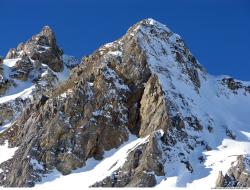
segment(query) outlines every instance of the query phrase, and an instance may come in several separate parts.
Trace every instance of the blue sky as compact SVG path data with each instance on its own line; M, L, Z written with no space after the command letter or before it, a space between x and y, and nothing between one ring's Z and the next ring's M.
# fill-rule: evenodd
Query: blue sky
M44 25L50 25L56 34L59 45L63 48L65 53L81 57L92 52L100 46L116 39L123 35L129 27L144 18L151 17L165 24L173 31L181 35L193 54L194 54L201 64L205 66L209 72L216 75L227 74L242 80L250 80L250 0L150 0L59 0L43 0L39 1L29 0L0 0L0 55L5 55L10 47L16 47L19 42L25 41L35 34L39 32Z

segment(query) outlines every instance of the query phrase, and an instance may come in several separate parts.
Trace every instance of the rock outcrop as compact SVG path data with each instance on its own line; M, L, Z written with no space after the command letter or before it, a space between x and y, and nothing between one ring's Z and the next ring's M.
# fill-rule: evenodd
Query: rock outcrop
M35 35L25 43L19 44L17 48L10 49L5 59L2 60L2 64L0 64L0 105L1 109L0 120L0 131L4 130L6 125L18 118L23 110L33 101L39 101L42 95L49 91L62 80L68 77L70 70L78 64L77 60L72 57L72 55L70 60L65 54L62 58L62 50L57 46L54 32L46 25L39 34ZM16 93L21 95L16 98L7 99L3 96L12 96ZM36 55L36 58L33 56Z
M10 49L6 56L6 59L14 59L20 57L28 57L35 62L37 62L45 64L49 66L53 71L58 72L62 71L63 69L63 62L61 57L63 53L63 51L57 46L56 39L54 33L49 26L45 26L40 33L34 36L29 40L25 43L20 43L17 48L14 48ZM22 62L19 64L22 65Z
M152 187L156 185L156 180L155 176L165 176L164 169L164 162L161 147L160 149L161 143L161 138L163 134L163 130L158 130L149 135L146 142L142 144L137 146L132 150L128 153L127 160L122 167L117 170L113 171L111 175L107 177L100 182L98 182L91 187ZM109 169L112 170L112 168Z
M221 171L220 173L217 180L216 187L239 187L237 188L244 187L250 187L250 170L249 172L250 165L250 161L248 157L244 155L239 155L241 156L238 156L236 161L234 162L225 175L226 176L224 176Z
M223 84L225 85L231 90L235 93L237 94L237 91L240 89L242 89L249 93L250 93L250 87L249 85L245 85L240 81L238 81L232 78L223 78L222 81Z

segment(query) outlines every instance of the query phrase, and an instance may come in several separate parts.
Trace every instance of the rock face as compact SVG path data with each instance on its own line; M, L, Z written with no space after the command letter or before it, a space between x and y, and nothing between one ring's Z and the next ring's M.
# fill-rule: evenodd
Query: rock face
M148 135L157 130L161 129L166 131L168 126L170 125L170 120L168 112L168 108L166 102L165 96L160 84L156 75L152 75L147 82L140 102L141 107L140 108L140 118L141 118L139 135L143 137L144 136Z
M231 90L235 93L237 93L238 90L241 89L245 90L246 92L250 93L250 86L246 85L245 85L240 81L238 81L232 78L223 78L222 81L223 84L225 85Z
M239 155L241 156L238 156L236 161L234 162L225 175L224 177L222 173L221 171L220 173L216 185L218 187L250 187L250 175L249 171L250 161L248 157L244 155Z
M10 49L6 56L6 59L14 59L20 57L20 56L27 60L19 63L19 67L24 64L28 62L28 57L35 62L39 62L48 65L53 71L58 72L63 70L63 62L61 57L63 53L61 49L57 46L56 39L54 33L49 26L45 26L40 33L34 36L29 40L25 43L23 43L19 44L17 48L14 48Z
M93 187L101 187L99 186L106 187L152 187L156 185L156 180L155 176L165 176L164 169L162 153L159 142L164 132L159 130L151 134L146 142L146 143L137 146L132 150L128 154L127 160L122 167L117 170L113 171L111 175L99 182L93 185Z
M221 78L214 78L208 75L188 49L181 37L171 31L164 25L151 19L146 19L131 27L123 37L114 42L104 45L89 56L84 57L79 65L75 66L73 57L63 57L66 68L72 68L69 79L55 87L42 86L33 100L27 100L26 109L20 111L21 115L15 116L11 105L4 105L0 113L3 117L2 122L7 119L14 121L4 132L0 133L0 142L2 146L7 140L10 147L19 147L13 157L0 164L0 186L13 187L30 187L41 181L52 172L56 170L65 175L72 173L76 169L86 166L91 158L102 162L105 157L105 152L119 148L133 135L142 140L126 152L124 162L120 165L116 162L99 178L87 186L96 187L152 187L167 182L169 177L178 176L177 185L184 186L197 176L198 171L207 170L205 152L215 149L220 145L224 138L231 136L232 141L242 136L234 127L234 122L226 122L228 117L233 121L248 121L245 112L240 115L234 112L230 107L232 98L244 111L250 104L248 93ZM25 81L32 79L36 84L40 77L31 77L35 68L40 68L39 64L47 67L46 75L38 75L42 77L47 76L47 84L51 84L56 78L56 72L63 69L61 57L62 51L57 47L55 37L50 28L46 27L41 32L26 43L19 46L8 53L7 58L16 59L20 58L12 69L11 79ZM223 186L227 178L220 173L219 179L214 181L212 185ZM223 109L228 111L226 117L221 114ZM243 128L246 124L236 123Z

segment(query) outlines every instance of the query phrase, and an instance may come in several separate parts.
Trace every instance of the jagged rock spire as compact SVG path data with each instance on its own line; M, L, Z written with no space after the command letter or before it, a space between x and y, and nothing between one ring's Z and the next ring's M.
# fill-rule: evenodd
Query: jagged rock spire
M58 72L63 70L62 56L63 52L58 46L56 40L55 35L51 28L48 26L44 26L46 27L43 27L40 33L36 35L32 36L32 38L26 42L24 43L20 43L17 48L14 48L10 49L6 56L6 59L10 59L24 57L28 57L33 60L41 63L46 64L54 71Z

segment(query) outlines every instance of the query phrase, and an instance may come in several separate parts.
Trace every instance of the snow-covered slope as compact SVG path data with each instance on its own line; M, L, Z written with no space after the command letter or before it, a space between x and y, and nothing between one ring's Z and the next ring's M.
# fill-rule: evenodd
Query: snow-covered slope
M168 39L169 43L164 40L160 40L157 36L150 34L149 29L142 28L139 34L143 36L148 36L150 43L143 39L142 44L148 56L151 69L159 78L168 102L175 109L171 109L172 114L180 114L182 118L196 118L202 127L200 130L196 130L185 120L185 131L188 135L188 144L179 141L170 152L167 152L167 156L173 157L165 165L166 177L160 184L165 186L203 188L205 181L210 187L214 187L220 170L225 174L230 167L232 162L240 155L246 155L250 153L250 120L249 116L250 110L250 92L246 90L250 86L250 82L237 81L243 86L235 90L230 89L222 80L230 77L223 76L217 77L207 74L199 65L196 65L183 57L183 61L181 65L176 55L174 47L178 44L178 51L181 55L185 50L184 44L179 36L175 34L170 35ZM200 88L191 80L188 74L189 69L197 70L197 80L199 80ZM155 21L148 20L159 29L157 33L168 31L166 27ZM189 161L192 167L192 172L188 171L184 172L187 167L179 162L183 159ZM209 147L206 151L203 146L196 147L199 141L204 143ZM203 155L204 163L199 160ZM191 150L187 146L192 146L195 150ZM166 50L161 53L162 49Z
M25 166L30 165L33 169L26 170L32 175L23 175L20 181L16 180L2 181L6 185L32 186L36 183L35 188L44 188L104 186L113 187L136 186L154 186L163 188L176 188L209 189L226 183L217 183L220 171L224 176L239 160L239 156L249 157L250 151L250 82L239 81L227 76L213 76L207 73L191 53L180 36L174 33L164 25L152 19L145 19L129 29L126 35L114 42L104 45L90 56L84 58L81 64L74 69L69 79L53 91L49 100L37 110L31 107L32 113L23 114L17 121L17 126L13 125L10 129L19 131L18 136L24 140L12 140L6 135L6 139L11 140L12 146L16 145L20 146L19 150L29 156L29 160L21 162ZM235 185L248 186L249 172L245 166L245 178L234 177ZM32 86L5 97L4 102L18 97L28 97L26 91ZM26 137L22 130L27 131L28 137L32 142L32 148L26 149ZM15 160L11 160L14 173L18 168ZM5 62L6 68L15 65L13 61ZM72 58L67 57L68 65L71 65ZM16 154L16 158L22 158L21 154ZM23 121L29 116L29 121ZM37 137L38 132L42 138ZM64 176L60 173L69 174ZM64 77L56 76L60 79ZM53 134L53 140L50 135ZM23 129L18 126L22 125Z

